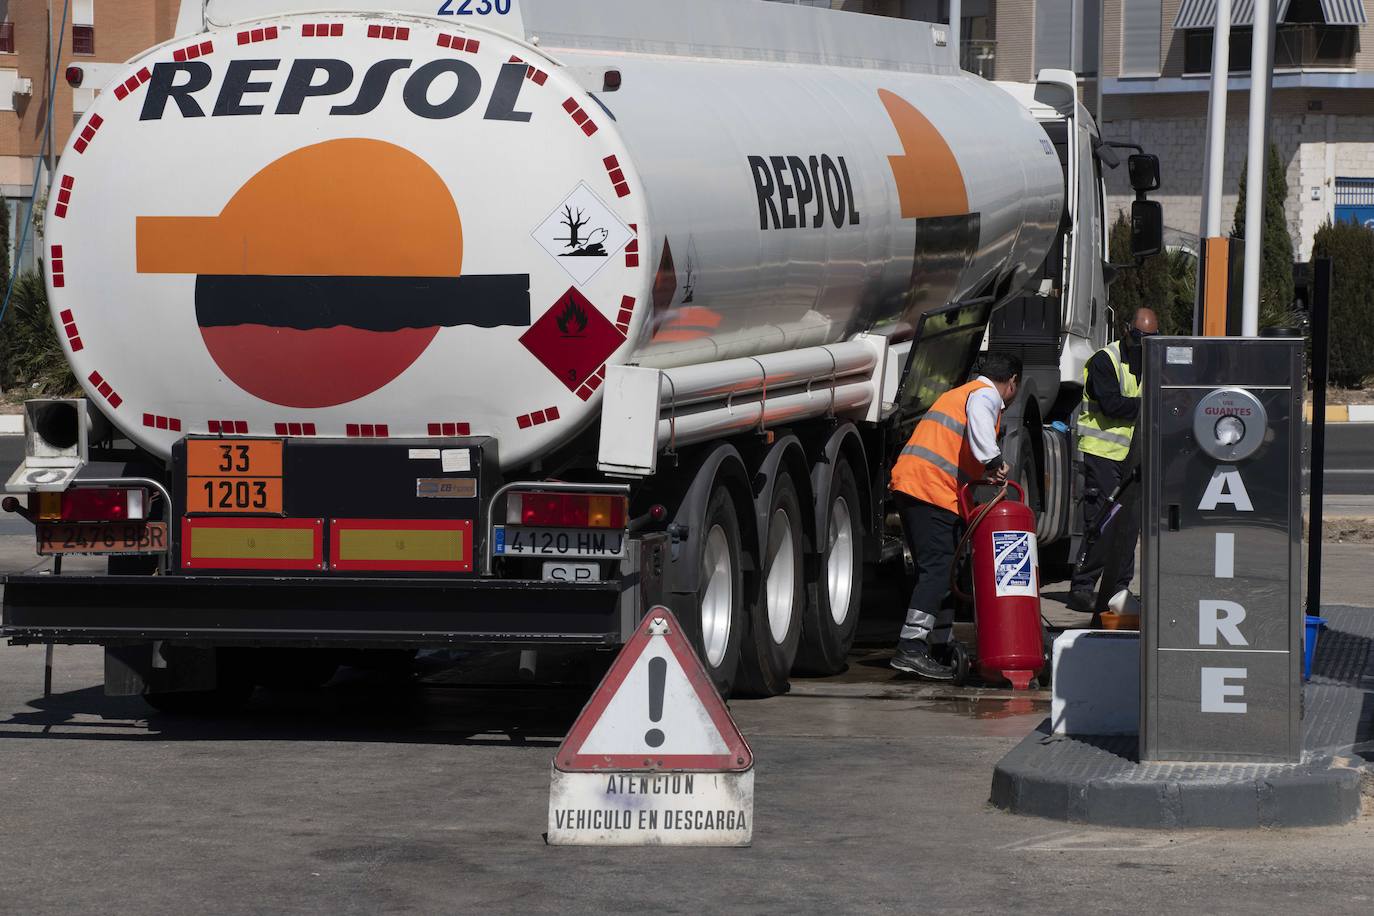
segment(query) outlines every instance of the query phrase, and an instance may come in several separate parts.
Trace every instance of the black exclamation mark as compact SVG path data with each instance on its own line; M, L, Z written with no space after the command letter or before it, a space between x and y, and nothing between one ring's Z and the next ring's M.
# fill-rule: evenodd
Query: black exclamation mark
M664 657L654 657L648 661L649 685L649 713L651 721L657 723L662 717L667 662ZM664 733L659 728L650 728L645 735L645 741L648 746L656 748L662 745L665 739Z

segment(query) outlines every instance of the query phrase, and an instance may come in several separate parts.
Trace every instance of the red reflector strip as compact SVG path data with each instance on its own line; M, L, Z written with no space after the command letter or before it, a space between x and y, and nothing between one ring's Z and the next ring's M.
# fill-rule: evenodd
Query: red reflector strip
M181 521L181 562L183 568L210 569L255 569L318 570L323 568L323 519L310 519L185 517Z
M630 189L626 178L616 156L610 155L603 159L603 164L606 168L614 189L619 197L624 197L630 195Z
M574 121L583 131L586 136L591 136L597 131L597 127L575 99L569 97L562 105L565 111L571 116Z
M518 428L524 429L561 419L557 406L551 406L544 409L516 417Z
M74 188L74 177L70 175L64 175L61 181L58 194L57 202L54 208L54 215L59 218L65 218L71 199Z
M330 567L336 570L412 571L435 572L472 572L472 521L457 519L433 520L401 519L330 519Z
M638 266L639 262L639 241L637 224L629 223L630 229L636 234L627 244L624 250L625 258L625 265L632 268ZM626 297L633 303L632 297Z
M65 286L63 250L63 245L51 245L50 250L49 267L53 288L61 288Z
M344 33L344 23L308 23L303 25L301 31L302 37L342 37Z
M475 39L470 39L459 35L441 33L437 36L436 44L441 47L448 48L455 51L469 53L476 53L479 48L479 41Z
M346 424L346 435L350 437L371 438L389 438L388 424Z
M538 85L544 85L547 79L547 73L531 65L527 65L525 79L532 81Z
M180 432L182 428L180 419L176 418L157 415L149 413L143 413L143 425L146 427L176 432Z
M285 436L313 436L317 435L315 423L293 422L279 422L274 424L274 428L276 435Z
M378 38L386 40L408 40L409 36L409 27L383 26L375 25L369 25L366 33L368 38Z
M124 82L114 87L113 92L118 100L122 100L127 97L130 93L137 89L151 78L150 70L146 67L144 67L134 75L125 80Z
M622 296L620 309L617 318L616 328L623 334L628 336L629 325L631 323L635 301L634 297L627 295Z
M88 122L73 145L75 150L79 153L83 153L86 149L103 123L103 119L97 114L92 114Z
M71 309L66 309L59 313L63 328L72 352L78 352L84 348ZM56 260L52 262L54 274L54 287L63 285L55 281L61 270L61 260ZM60 249L60 245L54 247Z
M427 427L428 435L436 437L442 436L449 437L470 435L470 424L466 422L430 422Z
M181 62L189 60L193 60L209 54L213 52L213 46L212 42L208 40L200 43L191 45L185 48L178 49L173 52L173 57L174 61Z
M274 26L244 31L237 33L237 45L242 45L276 39L278 36L278 31L277 27Z
M88 378L91 384L96 387L98 393L108 401L112 407L118 408L122 403L122 398L113 390L111 385L96 371L92 371Z
M207 431L212 434L235 435L246 435L248 431L248 424L246 420L207 420Z

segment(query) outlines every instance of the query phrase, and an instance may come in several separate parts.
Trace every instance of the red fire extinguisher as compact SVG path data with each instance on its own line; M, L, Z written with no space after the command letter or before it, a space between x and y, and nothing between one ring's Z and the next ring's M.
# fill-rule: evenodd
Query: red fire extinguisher
M1044 664L1044 649L1039 598L1039 575L1034 513L1025 502L1024 490L1010 480L990 502L973 506L971 484L962 485L958 494L959 507L967 528L956 552L957 558L971 542L977 646L976 656L979 675L988 682L1010 681L1014 689L1027 689ZM1006 485L1016 489L1018 501L1007 499Z

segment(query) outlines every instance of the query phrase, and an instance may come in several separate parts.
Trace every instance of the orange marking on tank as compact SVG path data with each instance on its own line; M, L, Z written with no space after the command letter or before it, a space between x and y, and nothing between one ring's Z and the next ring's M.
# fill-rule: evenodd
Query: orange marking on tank
M889 90L879 89L878 94L896 130L905 152L901 155L889 155L889 162L898 191L902 219L963 215L969 213L967 190L959 164L948 144L932 123L910 103Z

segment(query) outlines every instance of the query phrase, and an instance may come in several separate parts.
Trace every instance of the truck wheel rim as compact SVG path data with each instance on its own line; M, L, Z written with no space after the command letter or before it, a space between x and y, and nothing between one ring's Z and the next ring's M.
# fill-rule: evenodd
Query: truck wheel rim
M766 580L766 597L769 628L773 642L780 645L785 641L790 630L795 608L795 567L794 538L790 516L785 510L779 509L774 513L770 526L768 569Z
M828 594L831 617L836 625L842 625L849 614L852 585L854 550L852 524L852 518L847 502L844 498L837 498L832 505L829 523L827 561Z
M703 554L703 577L705 584L702 594L700 611L703 648L709 665L716 667L723 661L728 645L732 620L733 600L733 572L728 540L722 526L715 525L707 533Z

